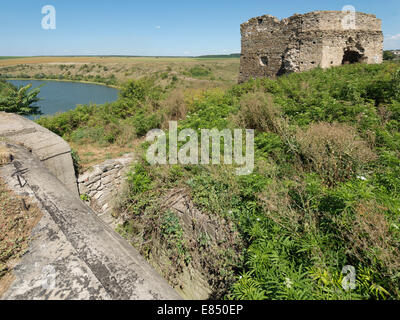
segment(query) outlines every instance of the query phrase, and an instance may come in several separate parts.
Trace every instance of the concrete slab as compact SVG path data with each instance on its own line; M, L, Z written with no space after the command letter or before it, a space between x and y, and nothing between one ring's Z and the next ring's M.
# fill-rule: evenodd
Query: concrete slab
M15 193L29 197L37 203L43 214L43 218L33 231L32 240L28 251L17 264L13 271L15 278L11 285L2 298L12 300L39 300L43 299L56 300L74 299L119 300L181 300L180 296L168 284L140 255L138 251L129 244L101 220L98 216L47 169L42 161L23 147L16 145L7 145L13 156L13 162L0 167L0 176ZM26 182L22 188L18 182L17 174Z
M76 195L79 195L71 154L71 149L67 142L60 137L30 120L18 115L0 112L0 136L11 142L17 143L24 146L28 149L40 159L48 169Z

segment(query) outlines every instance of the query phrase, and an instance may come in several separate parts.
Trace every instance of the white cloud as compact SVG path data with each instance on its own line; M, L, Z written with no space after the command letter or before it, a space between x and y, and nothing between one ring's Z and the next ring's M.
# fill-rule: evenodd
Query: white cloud
M190 55L191 53L191 51L186 51L185 50L184 55Z
M161 26L156 26L155 28L157 29L161 29Z
M385 49L390 49L388 50L395 49L400 49L400 32L399 34L393 35L389 34L385 35L384 45Z
M391 37L388 39L393 40L400 40L400 34L396 34L398 35L389 36Z

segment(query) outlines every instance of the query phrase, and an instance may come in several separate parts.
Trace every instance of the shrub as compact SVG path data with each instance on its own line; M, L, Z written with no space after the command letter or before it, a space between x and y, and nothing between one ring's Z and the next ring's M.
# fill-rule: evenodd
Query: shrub
M160 98L161 92L161 88L154 86L154 79L146 78L136 80L129 80L122 88L120 92L120 98L128 100L131 104L142 103L146 101L156 101Z
M347 240L351 242L349 246L353 256L366 265L373 267L378 271L382 268L389 273L385 276L394 277L400 269L400 253L397 240L393 237L398 235L397 229L393 227L385 216L387 209L373 201L364 201L357 204L354 214L348 222L350 226L347 233Z
M346 125L340 124L317 123L311 125L306 129L298 129L296 135L296 141L299 148L298 153L310 170L316 171L324 178L326 183L330 185L334 185L338 183L354 177L360 168L377 159L376 155L367 144L359 136L354 128Z
M211 69L207 68L203 66L198 65L198 66L193 67L189 70L189 74L193 77L206 77L211 75L212 74Z
M34 104L40 100L38 96L40 92L40 88L38 88L31 90L32 85L27 85L27 86L18 88L8 83L3 80L0 80L0 111L2 111L10 113L14 113L22 115L36 115L41 114L38 106Z
M385 50L383 54L383 59L386 60L394 60L395 56L395 55L392 51L386 50Z
M128 175L128 183L133 194L136 194L148 191L151 187L152 180L145 167L141 164L138 164L134 166L133 171L131 171Z
M249 93L245 95L241 98L240 105L240 109L236 117L236 123L241 127L249 129L253 129L261 131L272 132L277 132L277 122L281 114L280 108L274 105L273 101L271 96L268 96L264 93L259 91L254 93Z
M151 130L159 128L161 124L161 120L158 114L146 112L145 110L141 110L135 114L132 118L132 123L135 129L136 133L139 137L144 136Z
M46 75L43 73L39 73L34 75L34 79L39 79L37 80L44 79L46 78Z
M82 166L80 164L80 158L76 151L72 149L71 151L71 155L73 162L74 169L76 177L78 178L79 174L83 172L81 172Z
M185 101L185 97L183 89L176 89L171 92L168 96L166 100L162 101L162 106L165 111L163 113L163 123L166 128L167 122L173 120L177 121L185 118L188 112L188 107Z

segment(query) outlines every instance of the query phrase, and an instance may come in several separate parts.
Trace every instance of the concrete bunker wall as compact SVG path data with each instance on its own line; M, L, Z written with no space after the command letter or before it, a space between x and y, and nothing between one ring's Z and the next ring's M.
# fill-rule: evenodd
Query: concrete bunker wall
M273 78L286 73L306 71L318 67L326 68L352 62L379 63L383 62L383 35L381 29L381 20L374 15L359 13L355 13L354 29L343 26L347 13L339 11L317 11L301 15L297 14L289 18L281 20L269 15L254 18L241 25L242 43L242 50L239 82L243 82L252 78L269 77Z
M32 121L18 115L0 112L0 137L23 146L28 149L40 159L49 171L53 174L75 195L79 195L77 183L69 144L60 137Z

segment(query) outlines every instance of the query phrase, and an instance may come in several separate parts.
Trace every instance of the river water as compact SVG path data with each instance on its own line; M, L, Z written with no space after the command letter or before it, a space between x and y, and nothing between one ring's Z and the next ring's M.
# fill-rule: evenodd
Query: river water
M19 87L31 84L33 89L41 86L39 97L41 100L36 105L40 106L40 111L45 115L51 115L73 109L79 104L102 104L115 101L118 97L118 90L113 88L108 87L101 85L85 83L54 81L28 80L9 80L7 81ZM28 118L38 118L32 116Z

